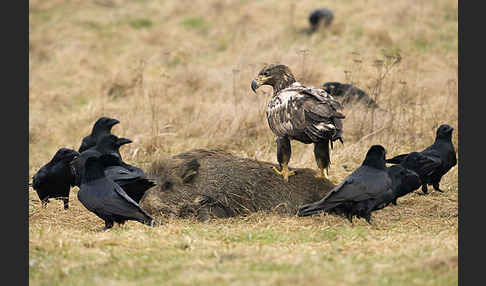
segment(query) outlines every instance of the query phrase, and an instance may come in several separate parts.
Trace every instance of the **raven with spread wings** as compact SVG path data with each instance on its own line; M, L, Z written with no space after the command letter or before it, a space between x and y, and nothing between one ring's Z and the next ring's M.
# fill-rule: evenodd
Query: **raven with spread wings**
M314 144L314 154L320 173L316 176L328 180L328 170L330 163L330 151L329 147L333 147L333 141L340 140L343 144L343 127L341 119L345 118L341 104L324 90L316 87L306 87L296 81L288 66L272 64L263 68L252 82L251 87L254 92L262 85L269 85L273 87L273 98L267 103L266 114L268 123L270 128L276 136L277 150L277 157L281 170L274 168L277 173L283 176L286 181L294 172L289 170L288 165L291 155L291 149L290 140L296 140L305 144Z

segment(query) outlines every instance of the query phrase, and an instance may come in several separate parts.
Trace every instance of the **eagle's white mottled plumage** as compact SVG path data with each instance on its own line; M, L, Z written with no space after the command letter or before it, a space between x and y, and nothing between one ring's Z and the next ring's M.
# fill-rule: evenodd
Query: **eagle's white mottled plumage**
M325 90L314 87L305 87L295 81L293 84L274 95L267 105L266 113L268 123L272 131L278 136L288 136L292 139L301 138L303 133L308 136L312 141L317 141L321 138L327 138L333 141L342 133L340 122L337 125L335 121L345 117L339 111L341 108L340 104L330 95Z
M307 144L313 144L317 166L320 170L317 177L327 179L327 171L330 164L330 152L329 147L333 147L333 141L338 140L343 141L343 127L341 119L346 117L339 111L342 109L341 104L323 89L314 87L305 87L297 81L288 67L280 64L271 64L263 68L252 82L251 87L254 92L262 85L269 85L273 87L273 95L267 105L266 114L269 127L276 136L277 150L277 157L281 170L273 169L288 182L288 177L296 174L287 167L291 157L291 147L290 140L295 140Z

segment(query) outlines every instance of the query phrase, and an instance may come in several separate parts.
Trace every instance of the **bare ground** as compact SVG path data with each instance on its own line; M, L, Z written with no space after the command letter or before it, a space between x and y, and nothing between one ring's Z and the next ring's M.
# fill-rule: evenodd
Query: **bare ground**
M94 1L30 0L29 5L29 171L30 178L61 147L77 148L98 116L111 116L122 122L113 128L114 134L132 139L133 143L123 147L121 153L126 161L147 170L155 160L193 149L222 149L240 157L276 163L276 145L265 120L264 108L272 89L263 86L255 96L250 88L251 80L265 63L285 63L303 84L318 86L327 81L344 81L353 83L370 94L385 111L373 112L359 105L345 108L345 144L334 147L329 177L336 184L360 164L367 149L374 144L384 145L390 156L424 148L433 142L436 128L444 122L454 127L453 142L457 149L458 120L457 103L458 40L457 1L331 1L324 4L335 12L335 19L330 28L312 35L306 33L308 12L323 5L321 1L204 1L98 0ZM57 200L43 210L34 191L29 193L29 276L31 285L195 285L328 285L457 285L458 174L456 166L442 179L444 194L433 192L427 196L414 193L398 200L398 204L375 213L373 227L361 221L352 226L344 219L331 216L300 218L289 215L260 213L202 223L192 219L168 218L166 225L153 229L133 222L106 232L99 231L103 223L76 200L77 188L72 190L70 208L67 212ZM311 146L294 142L290 167L316 169ZM398 54L402 57L399 64L391 65L388 59Z

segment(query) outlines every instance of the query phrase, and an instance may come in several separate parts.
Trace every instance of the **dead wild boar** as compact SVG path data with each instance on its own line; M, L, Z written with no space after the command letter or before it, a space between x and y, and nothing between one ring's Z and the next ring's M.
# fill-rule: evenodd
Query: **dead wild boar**
M294 168L295 174L289 178L289 183L271 169L275 164L235 156L222 150L208 150L196 149L184 153L156 160L147 170L147 176L156 181L157 185L146 192L140 203L141 207L154 216L163 218L174 217L186 218L195 217L201 221L206 221L212 218L224 218L264 211L295 215L299 206L321 199L335 186L331 181L315 178L316 171L308 168Z

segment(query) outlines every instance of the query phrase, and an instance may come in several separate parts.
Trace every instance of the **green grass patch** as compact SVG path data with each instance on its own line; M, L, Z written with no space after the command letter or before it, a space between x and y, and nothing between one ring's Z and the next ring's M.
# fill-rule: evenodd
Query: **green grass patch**
M208 24L203 18L199 17L191 17L183 20L181 23L184 27L191 29L198 29L198 30L207 28Z
M151 20L147 19L134 19L129 21L129 25L133 28L138 30L147 28L151 28L153 24Z

